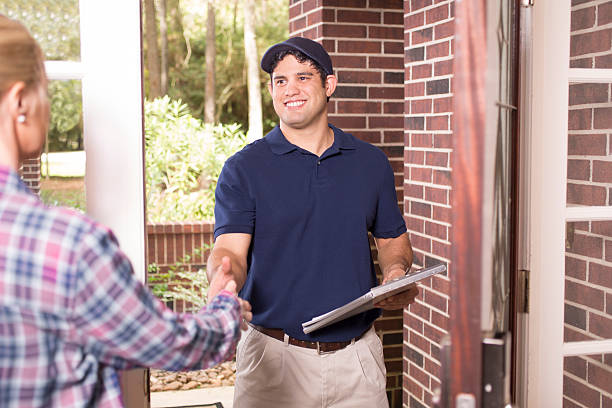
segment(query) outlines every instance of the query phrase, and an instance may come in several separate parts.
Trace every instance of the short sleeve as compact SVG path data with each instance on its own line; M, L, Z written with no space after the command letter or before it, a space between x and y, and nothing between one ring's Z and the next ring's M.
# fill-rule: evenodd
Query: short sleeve
M394 178L393 171L385 155L384 160L384 171L382 175L383 179L379 189L376 211L376 217L371 233L377 238L394 238L407 231L404 220L397 203L397 197Z
M215 239L220 235L227 233L245 233L252 234L254 229L255 221L255 203L253 198L248 192L248 183L245 172L240 171L238 156L232 156L225 164L219 177L215 192L215 228L214 235Z

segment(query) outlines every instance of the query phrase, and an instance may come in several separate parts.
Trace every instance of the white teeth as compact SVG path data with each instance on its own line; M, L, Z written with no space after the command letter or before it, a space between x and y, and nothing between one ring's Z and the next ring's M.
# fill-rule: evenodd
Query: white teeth
M297 101L295 102L288 102L287 101L286 106L291 107L295 107L300 106L304 104L304 101Z

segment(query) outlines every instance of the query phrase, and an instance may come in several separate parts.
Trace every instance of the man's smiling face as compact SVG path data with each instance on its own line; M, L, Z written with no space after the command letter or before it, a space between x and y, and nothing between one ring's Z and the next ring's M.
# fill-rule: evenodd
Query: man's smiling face
M277 64L272 74L272 83L268 86L272 97L274 108L281 122L281 127L296 129L303 129L326 118L327 104L327 97L333 93L333 88L331 84L336 78L332 76L328 76L323 85L318 71L307 61L301 63L292 55L288 55Z

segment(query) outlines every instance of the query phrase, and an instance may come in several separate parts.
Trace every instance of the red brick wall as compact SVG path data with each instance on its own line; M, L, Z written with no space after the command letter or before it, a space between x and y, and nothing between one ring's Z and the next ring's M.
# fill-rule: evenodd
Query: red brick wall
M40 190L40 159L29 159L25 160L22 166L19 171L20 176L25 183L34 193L38 193Z
M565 341L575 341L612 338L612 221L570 222L567 229L566 248L565 313ZM612 205L612 89L609 83L589 84L569 84L568 166L567 205ZM571 19L570 66L577 68L612 68L612 1L573 0ZM587 356L565 357L564 362L564 407L612 407L612 355L591 355Z
M406 0L404 4L405 44L405 142L404 197L405 217L418 264L427 266L441 262L448 263L450 259L450 245L451 181L450 160L452 136L452 88L454 21L454 2L447 0ZM415 407L431 406L434 389L440 385L440 341L448 331L450 282L446 276L437 276L421 285L421 292L415 303L404 312L404 406Z
M339 83L338 87L329 104L330 122L361 139L380 147L388 156L395 173L399 205L403 206L404 143L403 139L404 121L404 43L403 2L398 0L291 0L289 14L291 36L304 36L321 42L330 54ZM374 326L383 340L387 373L387 389L391 407L399 407L402 403L402 312L385 313Z

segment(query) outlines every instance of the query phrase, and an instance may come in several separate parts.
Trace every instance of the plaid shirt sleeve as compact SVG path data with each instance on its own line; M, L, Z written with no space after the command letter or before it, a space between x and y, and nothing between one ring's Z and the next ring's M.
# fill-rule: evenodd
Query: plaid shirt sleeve
M137 367L151 367L169 370L192 370L206 368L233 357L240 334L240 313L238 300L230 292L224 291L198 313L193 315L173 313L134 277L130 262L120 250L113 233L97 225L91 234L86 234L80 246L76 282L76 291L72 314L75 342L85 345L86 349L104 363L119 369L127 369Z

